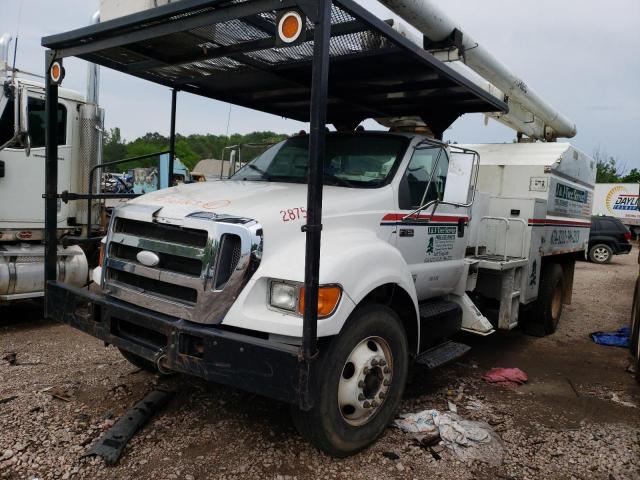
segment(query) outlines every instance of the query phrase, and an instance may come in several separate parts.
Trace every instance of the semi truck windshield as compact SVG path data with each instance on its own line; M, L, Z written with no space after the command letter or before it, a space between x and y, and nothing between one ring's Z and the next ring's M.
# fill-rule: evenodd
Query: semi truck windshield
M406 137L384 134L348 134L336 133L327 135L326 154L324 164L324 184L358 188L370 188L385 185L406 150L409 141ZM307 183L309 156L309 137L305 135L290 138L273 146L241 169L230 178L236 180Z

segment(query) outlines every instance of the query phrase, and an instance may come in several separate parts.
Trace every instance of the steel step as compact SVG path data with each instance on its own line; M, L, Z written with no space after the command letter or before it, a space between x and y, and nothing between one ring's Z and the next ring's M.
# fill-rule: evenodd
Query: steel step
M428 350L420 354L416 359L416 363L425 366L430 369L434 369L461 357L469 351L471 347L461 343L451 341L447 341Z
M436 300L430 300L419 304L419 313L421 318L425 319L431 317L436 317L448 315L457 316L461 314L461 308L457 303L445 300L438 299Z

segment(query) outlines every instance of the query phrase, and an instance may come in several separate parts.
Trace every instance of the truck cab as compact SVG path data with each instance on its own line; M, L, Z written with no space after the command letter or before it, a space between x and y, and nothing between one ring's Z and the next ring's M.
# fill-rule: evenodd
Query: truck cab
M20 299L42 297L44 293L44 249L42 245L44 234L45 132L45 86L32 76L9 68L5 58L0 59L0 304ZM101 124L101 113L95 105L89 105L81 94L64 88L60 93L57 110L59 190L87 191L86 178L90 165L97 163L99 151L100 131L95 129ZM59 277L77 286L86 284L88 276L88 263L84 252L78 245L59 249ZM57 207L57 230L60 237L81 231L86 221L86 210L81 203L65 203L59 200ZM10 36L4 35L0 40L3 45L8 46Z

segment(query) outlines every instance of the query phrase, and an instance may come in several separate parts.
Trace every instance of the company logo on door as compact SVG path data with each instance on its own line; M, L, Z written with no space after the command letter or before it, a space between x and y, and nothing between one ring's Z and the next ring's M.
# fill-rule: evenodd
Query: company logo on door
M588 192L584 190L577 189L560 183L556 183L556 198L576 202L583 203L587 203L588 199Z

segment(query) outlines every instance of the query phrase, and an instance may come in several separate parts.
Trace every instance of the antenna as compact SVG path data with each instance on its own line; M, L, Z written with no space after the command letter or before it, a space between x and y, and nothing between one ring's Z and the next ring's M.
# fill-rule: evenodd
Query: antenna
M17 50L19 38L19 34L21 18L23 4L23 0L21 0L19 7L16 28L16 33L14 46L13 65L13 69L15 73L15 70L16 66Z

